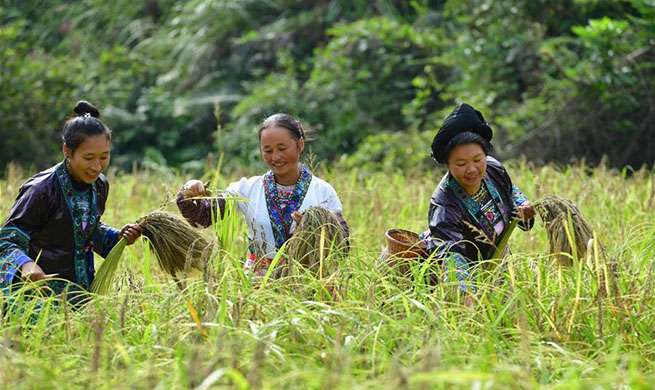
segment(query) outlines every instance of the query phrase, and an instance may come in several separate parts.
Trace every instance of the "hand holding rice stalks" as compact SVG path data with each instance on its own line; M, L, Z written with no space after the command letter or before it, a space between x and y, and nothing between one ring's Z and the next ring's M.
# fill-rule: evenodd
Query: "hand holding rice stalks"
M564 264L571 264L571 258L564 254L577 255L578 258L584 258L588 241L592 238L592 231L589 225L584 219L577 206L572 202L564 198L552 195L546 195L542 200L535 203L535 207L540 216L543 221L546 228L550 245L550 253L558 256L559 261ZM573 248L575 246L575 254Z
M211 255L215 245L206 239L183 219L172 213L157 211L148 214L138 219L137 223L141 225L144 229L143 235L147 237L156 254L159 263L162 269L176 278L179 271L187 272L192 267L203 271ZM91 286L91 291L98 294L107 294L112 285L120 258L127 244L126 239L121 239L112 249L98 270Z
M335 214L325 207L316 206L308 208L303 214L302 218L293 235L287 244L286 249L290 262L282 273L283 277L295 263L301 265L319 277L328 276L336 270L337 262L337 257L345 257L348 251L348 244L339 220Z
M137 223L141 225L144 229L143 235L147 237L156 253L161 268L175 278L180 271L186 272L192 267L203 271L216 245L205 238L184 219L172 213L160 211L156 211L148 214L138 219Z

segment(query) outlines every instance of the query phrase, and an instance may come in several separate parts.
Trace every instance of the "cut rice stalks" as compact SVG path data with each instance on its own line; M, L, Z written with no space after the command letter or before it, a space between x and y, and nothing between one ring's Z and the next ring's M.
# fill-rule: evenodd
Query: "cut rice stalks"
M543 199L535 203L535 207L543 222L546 229L550 246L550 253L556 256L561 263L570 265L572 262L571 257L584 258L588 242L593 236L592 230L587 222L586 222L577 206L572 202L564 198L553 195L546 195Z
M294 264L298 264L310 271L319 278L331 275L336 269L339 257L344 257L348 251L348 244L342 227L337 216L333 212L326 208L318 206L313 206L304 211L302 218L293 235L287 244L286 249L290 261L287 265L287 271L291 271ZM287 273L283 271L281 277Z
M203 271L216 246L214 242L208 240L182 218L169 212L157 211L148 214L138 219L137 223L144 228L143 235L148 238L150 244L156 254L160 267L177 281L178 273L182 272L186 274L191 268ZM112 249L96 273L91 289L92 293L106 294L111 288L121 256L127 244L126 239L121 239Z
M144 228L143 235L147 237L157 256L158 262L163 270L176 278L179 272L187 273L191 267L203 271L216 246L215 242L211 242L195 229L184 219L172 213L161 211L157 211L148 214L138 219L137 223Z

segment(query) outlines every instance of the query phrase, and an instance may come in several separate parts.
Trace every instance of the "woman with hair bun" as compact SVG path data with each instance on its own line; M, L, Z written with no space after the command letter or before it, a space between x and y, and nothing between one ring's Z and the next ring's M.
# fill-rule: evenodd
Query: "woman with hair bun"
M348 226L342 215L342 204L336 192L329 183L313 175L305 165L299 162L306 141L311 140L299 121L290 115L281 112L265 119L258 128L260 153L269 170L265 175L242 179L229 185L225 191L249 200L237 202L237 208L243 215L248 227L250 244L245 266L246 271L255 279L265 275L276 252L292 235L296 224L300 221L303 212L313 206L322 206L333 212L339 220L345 236L348 237ZM177 205L183 215L193 224L205 227L209 226L224 215L226 201L219 198L212 201L206 198L193 199L207 195L205 186L200 180L189 180L180 190L177 197Z
M104 257L122 237L131 245L140 235L143 229L137 224L127 224L120 231L103 224L100 219L105 209L109 185L103 173L110 161L111 131L99 118L100 114L96 107L85 101L79 101L73 109L76 114L64 124L62 138L64 160L52 167L33 176L20 187L19 193L6 221L0 231L0 290L6 294L16 289L20 282L46 280L46 284L56 295L66 291L67 297L78 302L89 289L94 278L94 251Z

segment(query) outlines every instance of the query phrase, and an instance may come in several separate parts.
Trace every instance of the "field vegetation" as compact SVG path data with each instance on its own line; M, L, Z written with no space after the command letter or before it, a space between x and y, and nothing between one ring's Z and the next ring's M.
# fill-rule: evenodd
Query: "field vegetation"
M584 258L571 257L571 265L561 266L549 252L547 234L540 220L530 233L516 231L510 239L512 253L503 265L485 268L478 275L479 291L471 307L466 306L455 285L446 281L433 288L424 285L420 263L412 267L413 276L401 277L391 270L377 270L375 262L384 244L383 231L393 227L420 231L426 228L428 200L443 172L436 168L407 175L393 174L360 175L357 170L342 170L325 165L317 172L332 183L341 197L351 229L351 253L340 263L338 273L319 279L302 273L292 280L265 279L257 289L244 276L240 265L245 252L245 229L239 215L205 231L208 237L220 237L223 250L215 254L205 272L190 272L177 283L158 267L156 258L143 240L125 249L109 294L95 297L79 311L46 298L29 300L4 318L0 326L0 388L23 389L375 389L650 389L655 381L655 308L653 303L655 252L655 175L648 169L633 171L578 165L536 167L522 160L507 164L514 180L532 201L553 193L576 202L597 238ZM103 221L117 227L159 208L177 213L170 196L187 177L165 169L124 174L108 173L112 188ZM28 174L11 166L0 184L0 219L6 218L18 188ZM221 176L211 172L206 175L220 189L238 175Z

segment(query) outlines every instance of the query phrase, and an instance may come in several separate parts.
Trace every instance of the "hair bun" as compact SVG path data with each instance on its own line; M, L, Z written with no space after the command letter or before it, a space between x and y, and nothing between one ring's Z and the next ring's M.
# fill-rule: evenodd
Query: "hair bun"
M86 101L82 100L78 101L73 110L78 116L82 116L86 114L88 114L96 118L100 118L100 113L98 109L92 104Z

